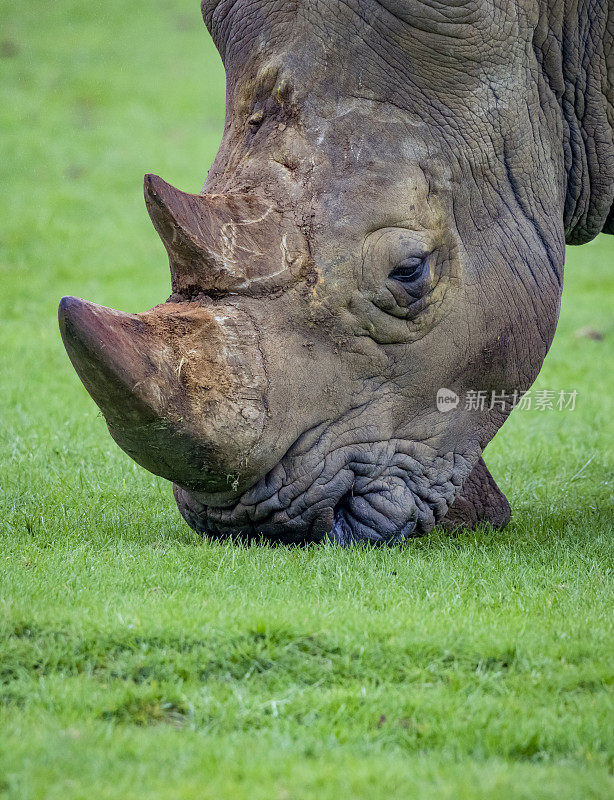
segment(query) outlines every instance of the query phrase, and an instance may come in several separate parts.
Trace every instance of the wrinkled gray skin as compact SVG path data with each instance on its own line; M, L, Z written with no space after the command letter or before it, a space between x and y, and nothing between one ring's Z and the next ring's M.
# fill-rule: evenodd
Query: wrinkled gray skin
M116 442L144 467L173 481L179 509L193 529L214 535L263 535L277 540L400 541L442 523L448 527L507 523L510 508L481 461L481 453L510 410L438 412L434 401L438 389L522 392L534 381L554 335L560 300L565 242L584 243L603 230L613 233L614 167L612 86L614 14L611 0L575 4L549 0L343 0L221 0L204 0L203 15L228 71L227 110L223 140L201 195L185 195L154 176L146 176L145 195L152 219L169 252L173 293L166 303L143 314L124 314L69 297L61 301L60 323L67 350L84 384L103 411ZM393 277L408 263L418 266L418 278L409 282Z

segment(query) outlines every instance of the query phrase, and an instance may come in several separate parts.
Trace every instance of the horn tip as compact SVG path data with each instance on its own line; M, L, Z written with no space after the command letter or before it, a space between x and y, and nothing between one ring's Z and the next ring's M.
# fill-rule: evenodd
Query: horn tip
M146 199L158 199L163 192L165 188L169 186L164 180L157 175L153 174L146 174L144 177L144 193Z
M58 309L58 319L60 328L63 334L65 333L67 325L69 322L79 315L85 301L73 296L63 296L60 301Z

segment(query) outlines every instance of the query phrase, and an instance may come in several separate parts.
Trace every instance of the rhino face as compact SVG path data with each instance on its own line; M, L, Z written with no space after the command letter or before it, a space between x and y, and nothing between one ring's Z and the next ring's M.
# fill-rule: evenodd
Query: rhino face
M169 253L173 293L167 302L143 314L128 315L71 298L61 301L60 323L67 350L85 386L104 413L113 437L138 463L174 482L179 509L193 528L215 535L260 534L282 540L399 540L422 533L468 506L470 520L507 521L492 510L500 497L479 456L509 412L507 403L479 413L460 406L444 415L436 409L436 393L443 386L461 396L469 389L512 393L526 390L535 378L552 339L558 314L565 236L581 239L594 206L569 203L566 156L556 115L551 113L532 43L543 21L538 8L497 8L494 3L374 2L276 4L204 1L203 14L228 70L227 117L222 143L201 195L185 195L153 175L145 178L145 196L152 220Z

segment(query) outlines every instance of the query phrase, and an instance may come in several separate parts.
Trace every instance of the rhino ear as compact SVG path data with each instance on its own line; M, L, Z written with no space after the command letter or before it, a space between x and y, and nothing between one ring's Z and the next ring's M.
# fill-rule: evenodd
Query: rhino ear
M585 3L565 3L558 0L549 0L542 4L542 14L534 35L534 49L549 89L556 97L560 108L567 187L564 219L567 244L583 244L601 232L614 233L614 15L611 2Z

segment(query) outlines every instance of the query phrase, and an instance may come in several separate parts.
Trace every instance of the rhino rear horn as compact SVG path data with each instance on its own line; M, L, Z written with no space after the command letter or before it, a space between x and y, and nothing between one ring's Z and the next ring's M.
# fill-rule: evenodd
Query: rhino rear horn
M269 205L256 196L245 194L191 194L182 192L155 175L146 175L144 186L146 204L153 223L169 255L173 291L183 295L231 291L243 286L249 274L259 275L278 270L277 264L272 264L267 249L278 231L275 226L279 221Z
M205 196L182 192L156 175L147 174L144 181L145 200L150 217L169 255L172 271L175 264L185 261L193 261L206 262L211 260L212 222L212 211Z

